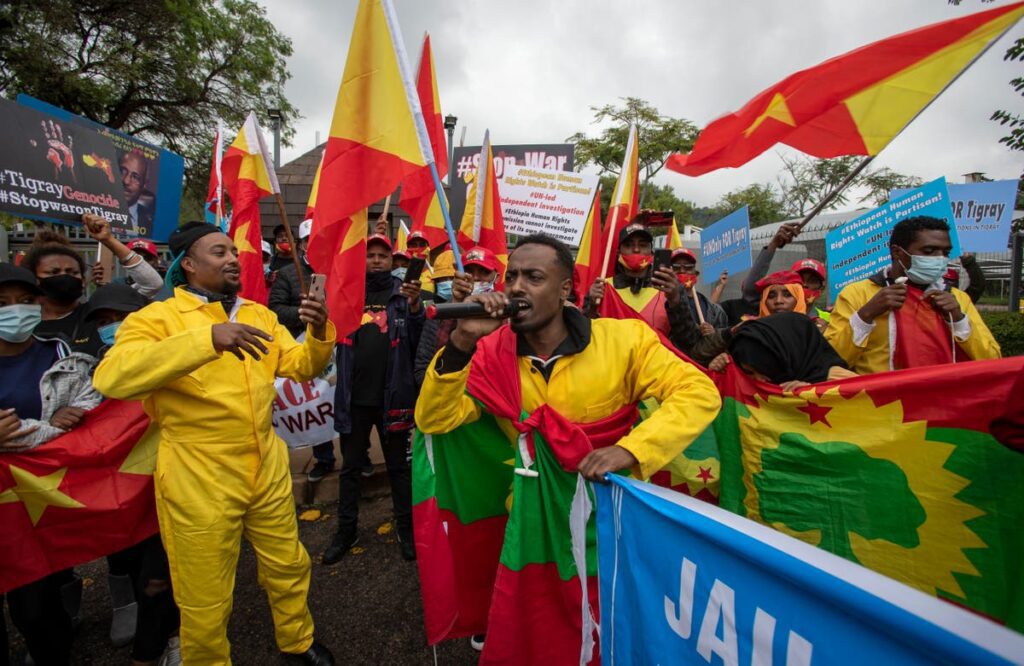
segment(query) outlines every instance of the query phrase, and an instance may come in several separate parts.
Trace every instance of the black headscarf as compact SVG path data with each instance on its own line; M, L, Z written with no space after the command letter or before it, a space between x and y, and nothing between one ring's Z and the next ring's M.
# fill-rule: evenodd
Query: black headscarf
M782 312L743 323L734 334L729 346L729 351L736 363L746 365L767 377L776 384L797 380L813 383L824 381L828 378L829 369L834 366L849 368L827 341L810 318L803 314L791 312Z

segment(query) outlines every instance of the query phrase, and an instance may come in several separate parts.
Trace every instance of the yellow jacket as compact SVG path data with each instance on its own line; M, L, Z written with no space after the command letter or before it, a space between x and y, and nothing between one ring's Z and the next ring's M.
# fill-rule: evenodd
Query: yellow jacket
M263 342L270 352L257 361L245 354L243 362L232 354L215 352L212 341L212 325L229 321L221 304L208 302L179 287L171 300L154 303L128 316L116 333L116 342L96 369L93 377L95 388L108 397L143 401L146 412L159 423L162 440L182 442L251 441L264 443L276 441L271 421L275 376L305 381L317 376L330 361L336 335L330 322L325 340L316 340L307 327L306 343L298 344L270 309L250 301L241 301L234 321L259 328L273 336L273 342Z
M598 319L592 321L590 342L580 353L558 358L547 383L528 357L518 357L522 391L523 409L530 413L546 403L572 422L587 423L605 418L626 405L650 398L658 399L662 407L617 443L638 458L642 478L648 478L663 467L700 435L716 416L721 405L720 396L711 379L664 347L652 329L639 320ZM417 426L426 434L447 433L480 417L481 407L464 393L470 366L458 372L438 375L432 362L427 372L415 410Z
M851 370L859 374L867 374L891 370L890 358L891 354L889 326L889 317L884 315L875 319L873 329L860 346L854 342L854 329L849 319L883 287L869 278L846 286L839 294L825 333L826 339L849 365ZM959 346L973 360L992 359L1001 357L1000 348L968 296L963 292L954 288L952 292L962 311L970 322L970 335L964 339L958 339Z

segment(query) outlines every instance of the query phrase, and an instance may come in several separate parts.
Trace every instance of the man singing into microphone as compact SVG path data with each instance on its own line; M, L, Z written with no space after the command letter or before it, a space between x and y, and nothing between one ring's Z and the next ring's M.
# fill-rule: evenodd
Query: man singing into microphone
M509 458L518 457L510 505L548 501L553 488L575 486L575 470L591 481L601 481L606 474L630 469L635 477L649 478L687 447L711 422L720 408L720 396L709 378L661 344L655 332L642 320L590 319L566 304L572 287L573 259L567 246L547 235L525 237L509 257L504 291L471 295L466 302L482 304L490 317L460 320L426 374L415 413L418 428L428 435L447 434L488 414L495 417L509 441ZM538 601L521 586L502 583L502 577L517 575L506 568L499 569L491 603L484 659L500 660L514 654L547 663L579 662L581 606L577 582L575 596L548 589L546 603L559 609L557 613L531 613L526 610ZM520 524L521 532L505 534L505 551L523 545L525 533L545 543L557 538L542 525ZM636 428L638 402L653 397L661 406ZM559 465L537 472L543 442ZM503 326L503 318L510 303L517 303L516 314ZM448 478L446 482L471 488L473 479ZM438 465L435 474L454 474ZM569 549L567 541L553 547Z

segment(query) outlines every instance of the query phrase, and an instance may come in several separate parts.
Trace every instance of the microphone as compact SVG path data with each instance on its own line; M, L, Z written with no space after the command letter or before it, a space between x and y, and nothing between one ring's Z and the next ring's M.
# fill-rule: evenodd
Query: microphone
M481 303L474 302L466 302L462 303L444 303L428 306L426 310L426 317L433 320L460 319L472 319L487 318L491 316ZM522 311L529 310L531 307L529 303L519 300L512 300L504 307L504 317L511 317Z

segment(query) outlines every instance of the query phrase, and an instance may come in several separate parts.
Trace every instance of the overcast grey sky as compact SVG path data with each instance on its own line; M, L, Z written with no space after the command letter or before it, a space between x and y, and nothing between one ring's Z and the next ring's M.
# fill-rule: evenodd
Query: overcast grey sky
M561 0L554 2L531 0L395 0L405 42L414 68L425 29L431 32L442 110L459 117L456 144L463 125L469 127L465 145L478 145L487 127L495 144L560 142L578 130L593 132L591 106L614 103L618 97L635 96L648 100L664 114L689 119L701 127L723 113L736 110L756 94L791 73L854 48L900 32L994 6L971 0L953 7L944 0L661 0L657 1ZM1018 25L878 156L874 163L929 180L941 176L960 183L965 172L982 171L992 178L1018 178L1024 163L1024 153L1009 151L997 142L1004 131L988 118L996 107L1021 111L1024 100L1007 85L1024 67L1001 60L1008 44L1024 33L1024 23ZM326 139L350 38L357 0L261 0L274 24L294 42L286 93L303 114L293 146L282 150L282 162L313 148L317 130ZM674 187L678 195L704 205L713 205L723 193L756 182L774 181L782 165L778 154L772 150L739 169L724 169L694 179L665 171L656 180Z

